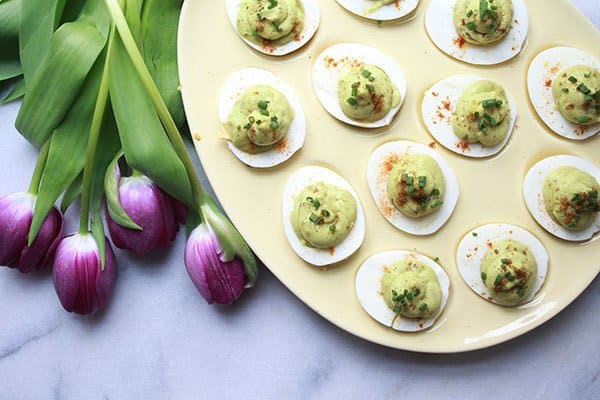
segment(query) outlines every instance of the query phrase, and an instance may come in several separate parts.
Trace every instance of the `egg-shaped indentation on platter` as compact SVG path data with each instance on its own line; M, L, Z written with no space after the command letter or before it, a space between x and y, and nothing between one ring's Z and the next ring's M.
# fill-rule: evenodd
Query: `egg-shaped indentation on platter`
M505 94L509 110L507 129L505 136L499 143L492 145L484 145L480 142L470 143L456 135L453 127L458 103L465 89L474 84L485 80L484 78L474 75L456 75L439 81L424 93L421 108L422 118L429 132L437 142L449 150L468 157L478 158L489 157L498 153L506 146L514 130L517 118L516 104L510 95ZM476 114L477 118L473 115L473 123L477 123L478 119L483 121L485 130L485 113L480 116ZM496 99L489 98L482 101L491 101Z
M493 65L502 63L515 57L521 52L528 34L529 26L529 15L525 0L512 0L513 12L507 34L496 42L484 45L477 45L469 42L459 35L454 20L454 10L458 0L432 0L427 10L425 18L425 27L430 38L441 51L453 58L469 64L478 65ZM480 2L476 2L477 7L471 9L459 23L468 26L471 21L467 22L469 18L478 18L483 11L480 7ZM494 6L493 2L484 0L486 10ZM489 17L484 16L484 20Z
M294 252L302 259L308 263L316 266L324 266L336 263L349 257L360 248L365 237L366 225L364 213L360 199L356 191L348 181L338 174L327 168L319 166L305 166L294 172L288 179L282 194L282 216L285 235ZM348 218L349 213L354 213L355 218ZM336 243L328 246L327 241ZM310 208L307 213L306 207Z
M318 99L327 112L337 119L347 124L364 128L378 128L389 126L400 109L405 99L407 91L407 82L403 71L393 58L373 47L356 43L343 43L326 48L315 60L313 66L313 86ZM363 106L364 99L365 119L360 119L346 114ZM345 88L344 83L346 78L351 80L349 88ZM347 94L342 95L344 88L349 90ZM357 77L350 77L355 71ZM377 119L373 120L373 114Z
M600 104L600 59L579 49L568 47L552 47L541 52L533 58L527 71L527 87L530 101L537 114L547 127L556 134L571 140L583 140L598 135L600 131L600 122L588 123L592 121L582 120L585 124L569 120L564 116L559 108L555 99L555 94L562 96L574 96L579 97L585 109L600 119L600 113L596 105ZM591 76L587 78L595 78L596 87L588 88L584 83L583 87L580 79L586 79L584 70L584 77L577 78L564 72L575 66L587 67L590 74L595 73L595 77ZM566 83L565 87L555 88L556 80L561 78L561 74L565 74L562 80ZM573 102L565 107L577 113L579 107ZM586 102L586 96L591 96L590 101Z
M367 181L373 199L382 215L394 226L400 230L413 235L430 235L439 230L451 216L457 204L460 192L458 181L448 164L437 151L425 145L409 141L390 141L376 148L370 156L367 167ZM391 185L390 178L398 163L402 163L403 159L414 156L422 156L427 164L435 163L434 168L439 171L436 175L442 175L441 182L435 182L430 178L425 178L428 174L413 176L409 173L401 176L402 182L396 183L405 187L406 191L413 191L416 195L406 201L412 201L416 198L420 200L419 205L423 204L423 210L419 207L416 211L418 217L409 216L399 210L392 200L388 189ZM426 195L419 197L418 194L427 189L431 188Z
M422 331L432 326L442 313L448 301L450 284L449 277L441 266L430 258L414 251L393 250L376 254L364 261L358 270L355 277L355 287L356 295L363 309L376 321L397 331L410 332ZM382 281L387 272L399 263L412 263L433 272L426 275L434 276L434 281L420 282L422 287L415 291L411 290L404 293L384 293L382 286ZM407 317L399 313L403 310L390 308L384 299L384 296L392 297L392 303L396 306L404 306L426 309L430 306L422 300L428 296L427 289L438 291L440 295L438 308L430 315L423 317ZM407 282L412 287L415 282Z

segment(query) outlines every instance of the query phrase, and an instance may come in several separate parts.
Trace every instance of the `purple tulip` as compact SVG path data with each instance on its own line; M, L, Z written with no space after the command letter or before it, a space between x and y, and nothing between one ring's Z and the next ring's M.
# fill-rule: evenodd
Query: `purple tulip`
M63 216L57 208L52 209L42 224L40 230L31 246L28 246L28 238L33 218L36 196L28 193L16 193L0 198L0 265L18 269L21 273L27 273L38 270L43 267L50 264L63 232Z
M120 205L127 214L142 230L135 230L124 227L115 222L109 214L107 220L108 226L112 240L117 247L139 253L146 253L157 248L169 247L176 236L179 226L176 216L175 201L158 187L154 182L144 175L120 178L118 192Z
M193 230L188 239L185 251L185 262L186 268L195 286L208 303L229 304L238 299L248 282L243 261L237 257L229 261L223 261L223 253L217 237L209 226L202 224Z
M67 311L82 314L91 314L106 307L111 297L115 282L115 257L109 242L105 238L106 246L105 268L102 270L100 254L96 241L91 234L74 234L64 238L60 243L56 252L53 270L53 279L56 292L62 305Z

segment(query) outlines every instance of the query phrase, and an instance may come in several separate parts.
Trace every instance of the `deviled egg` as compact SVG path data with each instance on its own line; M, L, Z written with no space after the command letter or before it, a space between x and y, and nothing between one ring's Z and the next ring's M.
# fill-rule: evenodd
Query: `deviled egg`
M436 151L427 146L418 143L407 141L392 141L379 146L372 154L369 159L367 169L367 181L372 196L379 210L390 223L400 230L415 235L429 235L440 229L450 217L456 206L459 195L459 188L457 179L447 163Z
M576 140L582 140L597 135L600 131L600 59L576 48L564 47L553 47L540 52L531 62L527 74L527 85L530 101L539 116L548 128L557 134L566 138Z
M307 166L301 168L289 177L284 189L282 203L283 222L285 234L292 248L301 259L315 266L325 266L344 260L353 254L362 244L365 234L365 219L363 209L359 197L351 185L342 177L336 173L326 168L317 166Z
M269 168L284 162L303 146L306 134L306 118L300 102L290 87L269 71L253 68L241 70L232 75L222 87L218 106L219 118L222 125L220 137L226 140L230 149L243 163L256 168Z
M457 249L456 260L460 275L468 286L481 297L496 304L507 306L513 306L529 302L541 288L547 275L548 263L548 254L542 243L531 233L519 227L507 224L488 224L473 229L464 236Z
M248 45L256 50L269 55L278 56L286 55L299 49L309 42L318 29L320 21L320 12L317 0L225 0L226 11L230 21L237 33Z
M448 149L456 153L475 158L486 157L496 154L504 148L513 132L517 117L517 113L514 101L498 83L473 75L456 75L438 82L425 92L421 107L421 111L424 122L428 130L435 140Z
M432 0L427 11L425 19L426 29L431 40L441 51L454 58L470 64L481 65L488 65L499 64L512 58L519 54L523 46L528 33L529 17L525 0Z
M404 17L413 12L417 7L419 3L419 0L336 0L342 7L356 15L370 20L379 21L385 21L396 20Z
M313 81L314 89L319 100L327 112L339 120L351 125L366 128L377 128L390 125L393 119L398 112L405 98L407 90L407 83L403 72L392 58L376 49L365 45L353 43L345 43L332 46L323 51L316 59L313 68Z
M600 231L600 204L598 199L600 188L600 168L580 157L571 155L556 155L544 159L536 163L527 173L523 182L523 194L525 202L529 211L539 225L555 236L568 241L581 241L590 239L596 233Z
M409 251L396 250L379 253L369 258L360 267L355 278L355 289L357 297L361 305L370 316L378 322L395 330L409 332L420 331L431 327L445 308L449 294L450 280L442 267L433 260L419 253Z

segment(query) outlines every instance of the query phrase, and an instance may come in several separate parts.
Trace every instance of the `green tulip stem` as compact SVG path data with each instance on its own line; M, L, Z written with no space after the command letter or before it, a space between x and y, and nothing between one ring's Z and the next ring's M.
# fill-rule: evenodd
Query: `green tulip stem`
M50 147L51 140L47 140L40 152L37 163L33 172L28 192L33 195L37 195L45 166L47 161Z
M121 8L117 0L104 0L111 14L113 21L129 57L153 103L158 115L173 146L175 151L181 160L186 170L194 199L194 203L199 206L205 203L208 195L200 183L195 170L194 165L186 149L185 144L173 119L148 69L133 37Z
M80 224L79 232L86 235L89 231L89 219L91 196L93 175L93 171L97 147L108 99L109 91L109 63L112 45L112 41L114 37L114 28L111 28L109 36L108 50L106 53L106 57L99 90L95 106L91 124L84 167L82 189L81 205Z

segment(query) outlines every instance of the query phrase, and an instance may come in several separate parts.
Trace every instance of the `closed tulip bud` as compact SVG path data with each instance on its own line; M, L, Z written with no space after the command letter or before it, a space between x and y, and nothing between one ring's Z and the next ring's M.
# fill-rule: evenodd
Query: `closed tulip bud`
M63 232L63 217L59 210L53 207L44 221L34 241L29 246L28 242L35 204L36 196L28 193L16 193L0 198L0 265L6 266L17 269L23 273L27 273L38 270L43 267L50 264Z
M134 229L122 226L113 219L110 212L107 219L108 226L111 237L115 245L120 248L143 254L158 248L164 248L169 247L176 236L179 226L175 209L175 200L169 196L147 177L142 175L133 176L120 178L118 186L118 201L122 209L140 229Z
M188 273L197 289L209 304L231 304L241 295L248 282L243 261L236 257L229 261L223 261L223 253L216 235L208 225L202 224L193 230L188 239L185 251L185 263Z
M60 243L57 249L53 269L53 279L56 292L62 305L67 311L82 314L91 314L106 307L111 297L115 283L115 258L109 242L105 238L106 248L104 270L102 267L100 251L94 237L90 234L74 234L64 238Z

